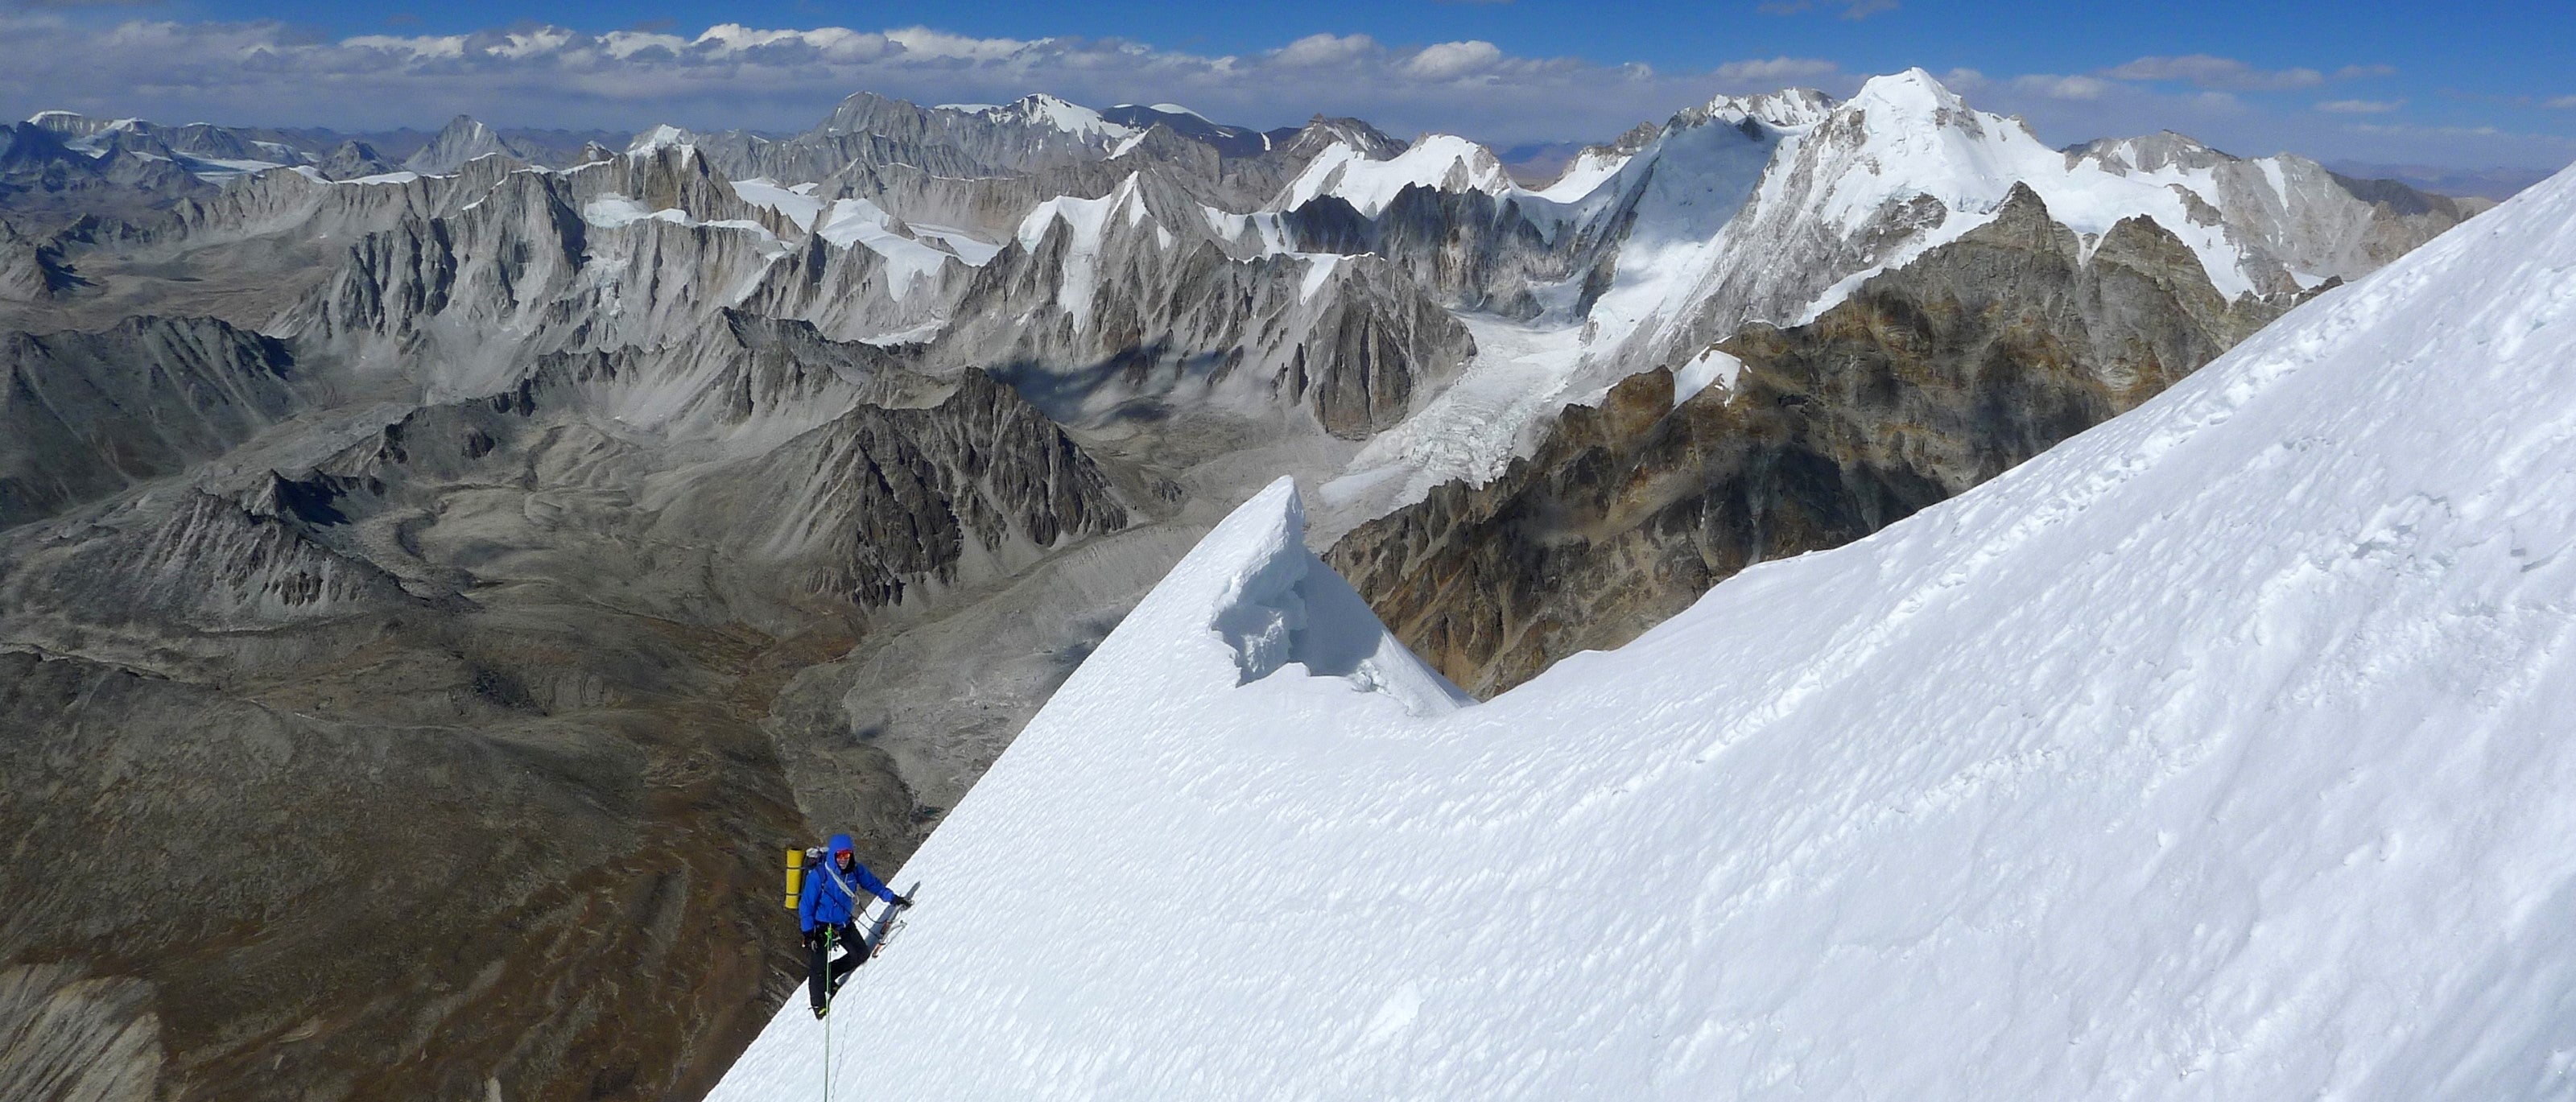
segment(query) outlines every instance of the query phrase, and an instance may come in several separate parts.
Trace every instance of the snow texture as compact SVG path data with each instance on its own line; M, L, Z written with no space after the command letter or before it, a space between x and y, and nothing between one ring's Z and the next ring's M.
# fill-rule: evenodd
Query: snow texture
M896 232L891 214L869 200L852 197L837 200L822 210L819 234L827 241L842 248L863 247L886 259L890 292L900 300L922 281L936 275L946 261L957 254ZM995 250L987 248L962 258L975 266L990 258Z
M1623 650L1580 655L1484 705L1457 708L1332 586L1302 544L1294 495L1275 485L1221 524L1097 650L900 874L930 885L903 941L857 976L835 1014L837 1081L941 1098L2568 1098L2576 1004L2576 746L2561 726L2576 704L2576 174L2571 171L2298 311L2135 412L1856 545L1752 568ZM791 1004L712 1095L721 1100L819 1097L823 1027Z
M826 202L815 195L817 185L809 183L786 187L766 178L754 178L732 182L732 189L737 196L748 202L774 210L790 219L799 229L812 230Z
M2017 184L2030 186L2056 219L2091 242L2128 217L2148 217L2194 251L2216 290L2230 298L2256 290L2256 273L2272 264L2352 261L2323 225L2365 209L2307 161L2304 192L2279 156L2242 164L2176 135L2101 144L2076 153L2047 146L2019 120L1975 110L1921 69L1872 78L1846 103L1805 92L1719 100L1676 119L1634 156L1587 151L1558 182L1539 192L1515 187L1485 150L1461 139L1430 135L1393 160L1371 161L1338 144L1316 159L1273 203L1284 209L1330 193L1373 215L1409 184L1487 190L1559 240L1611 234L1620 225L1611 280L1586 313L1572 311L1589 272L1558 287L1536 289L1547 310L1497 350L1480 343L1464 384L1510 380L1513 395L1499 408L1488 398L1426 405L1323 490L1339 518L1354 501L1376 516L1454 478L1482 486L1534 443L1546 417L1568 404L1595 401L1623 377L1663 365L1679 372L1701 349L1752 321L1802 325L1849 298L1868 278L1901 267L1991 221ZM2291 266L2287 275L2301 289L2322 284L2325 275ZM2230 188L2243 174L2267 181L2257 195Z
M1499 196L1522 194L1498 160L1483 146L1462 137L1429 133L1392 159L1376 162L1348 143L1337 140L1316 156L1286 188L1273 206L1290 211L1322 195L1335 195L1349 202L1364 217L1376 217L1406 186L1419 185L1446 191L1478 190Z
M1699 393L1713 383L1724 389L1732 388L1744 367L1740 359L1711 346L1676 372L1674 402L1676 406Z

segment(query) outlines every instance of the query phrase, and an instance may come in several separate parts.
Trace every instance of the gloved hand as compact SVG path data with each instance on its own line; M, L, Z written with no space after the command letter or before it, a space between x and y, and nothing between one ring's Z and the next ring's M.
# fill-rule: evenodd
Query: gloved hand
M802 930L802 942L806 947L811 948L821 944L822 931L818 928Z
M892 901L895 906L899 908L909 908L912 904L911 897L899 895Z

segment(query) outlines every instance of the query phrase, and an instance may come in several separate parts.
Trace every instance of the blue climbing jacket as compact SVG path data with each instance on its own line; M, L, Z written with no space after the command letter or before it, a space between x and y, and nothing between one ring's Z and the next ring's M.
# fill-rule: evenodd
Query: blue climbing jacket
M829 839L821 866L807 871L799 901L800 928L809 934L821 926L836 926L852 921L860 910L855 897L858 891L863 890L890 904L896 896L864 864L853 859L851 871L843 872L838 865L838 854L853 850L851 838L846 834L836 834Z

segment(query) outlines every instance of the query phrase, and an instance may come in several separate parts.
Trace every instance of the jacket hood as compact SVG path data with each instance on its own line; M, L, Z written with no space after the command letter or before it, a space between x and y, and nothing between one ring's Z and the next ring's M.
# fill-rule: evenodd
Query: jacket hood
M827 858L846 850L855 850L851 837L845 833L832 835L825 848L825 853Z

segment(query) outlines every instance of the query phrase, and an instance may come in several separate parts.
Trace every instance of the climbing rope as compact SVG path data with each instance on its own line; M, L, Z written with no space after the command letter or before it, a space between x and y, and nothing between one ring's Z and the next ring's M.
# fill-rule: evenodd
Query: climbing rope
M832 1064L831 1048L832 1022L829 1011L834 995L831 973L834 931L827 925L825 933L824 967L823 972L825 1020L826 1029L824 1041L824 1095L823 1102L831 1102L831 1086Z

